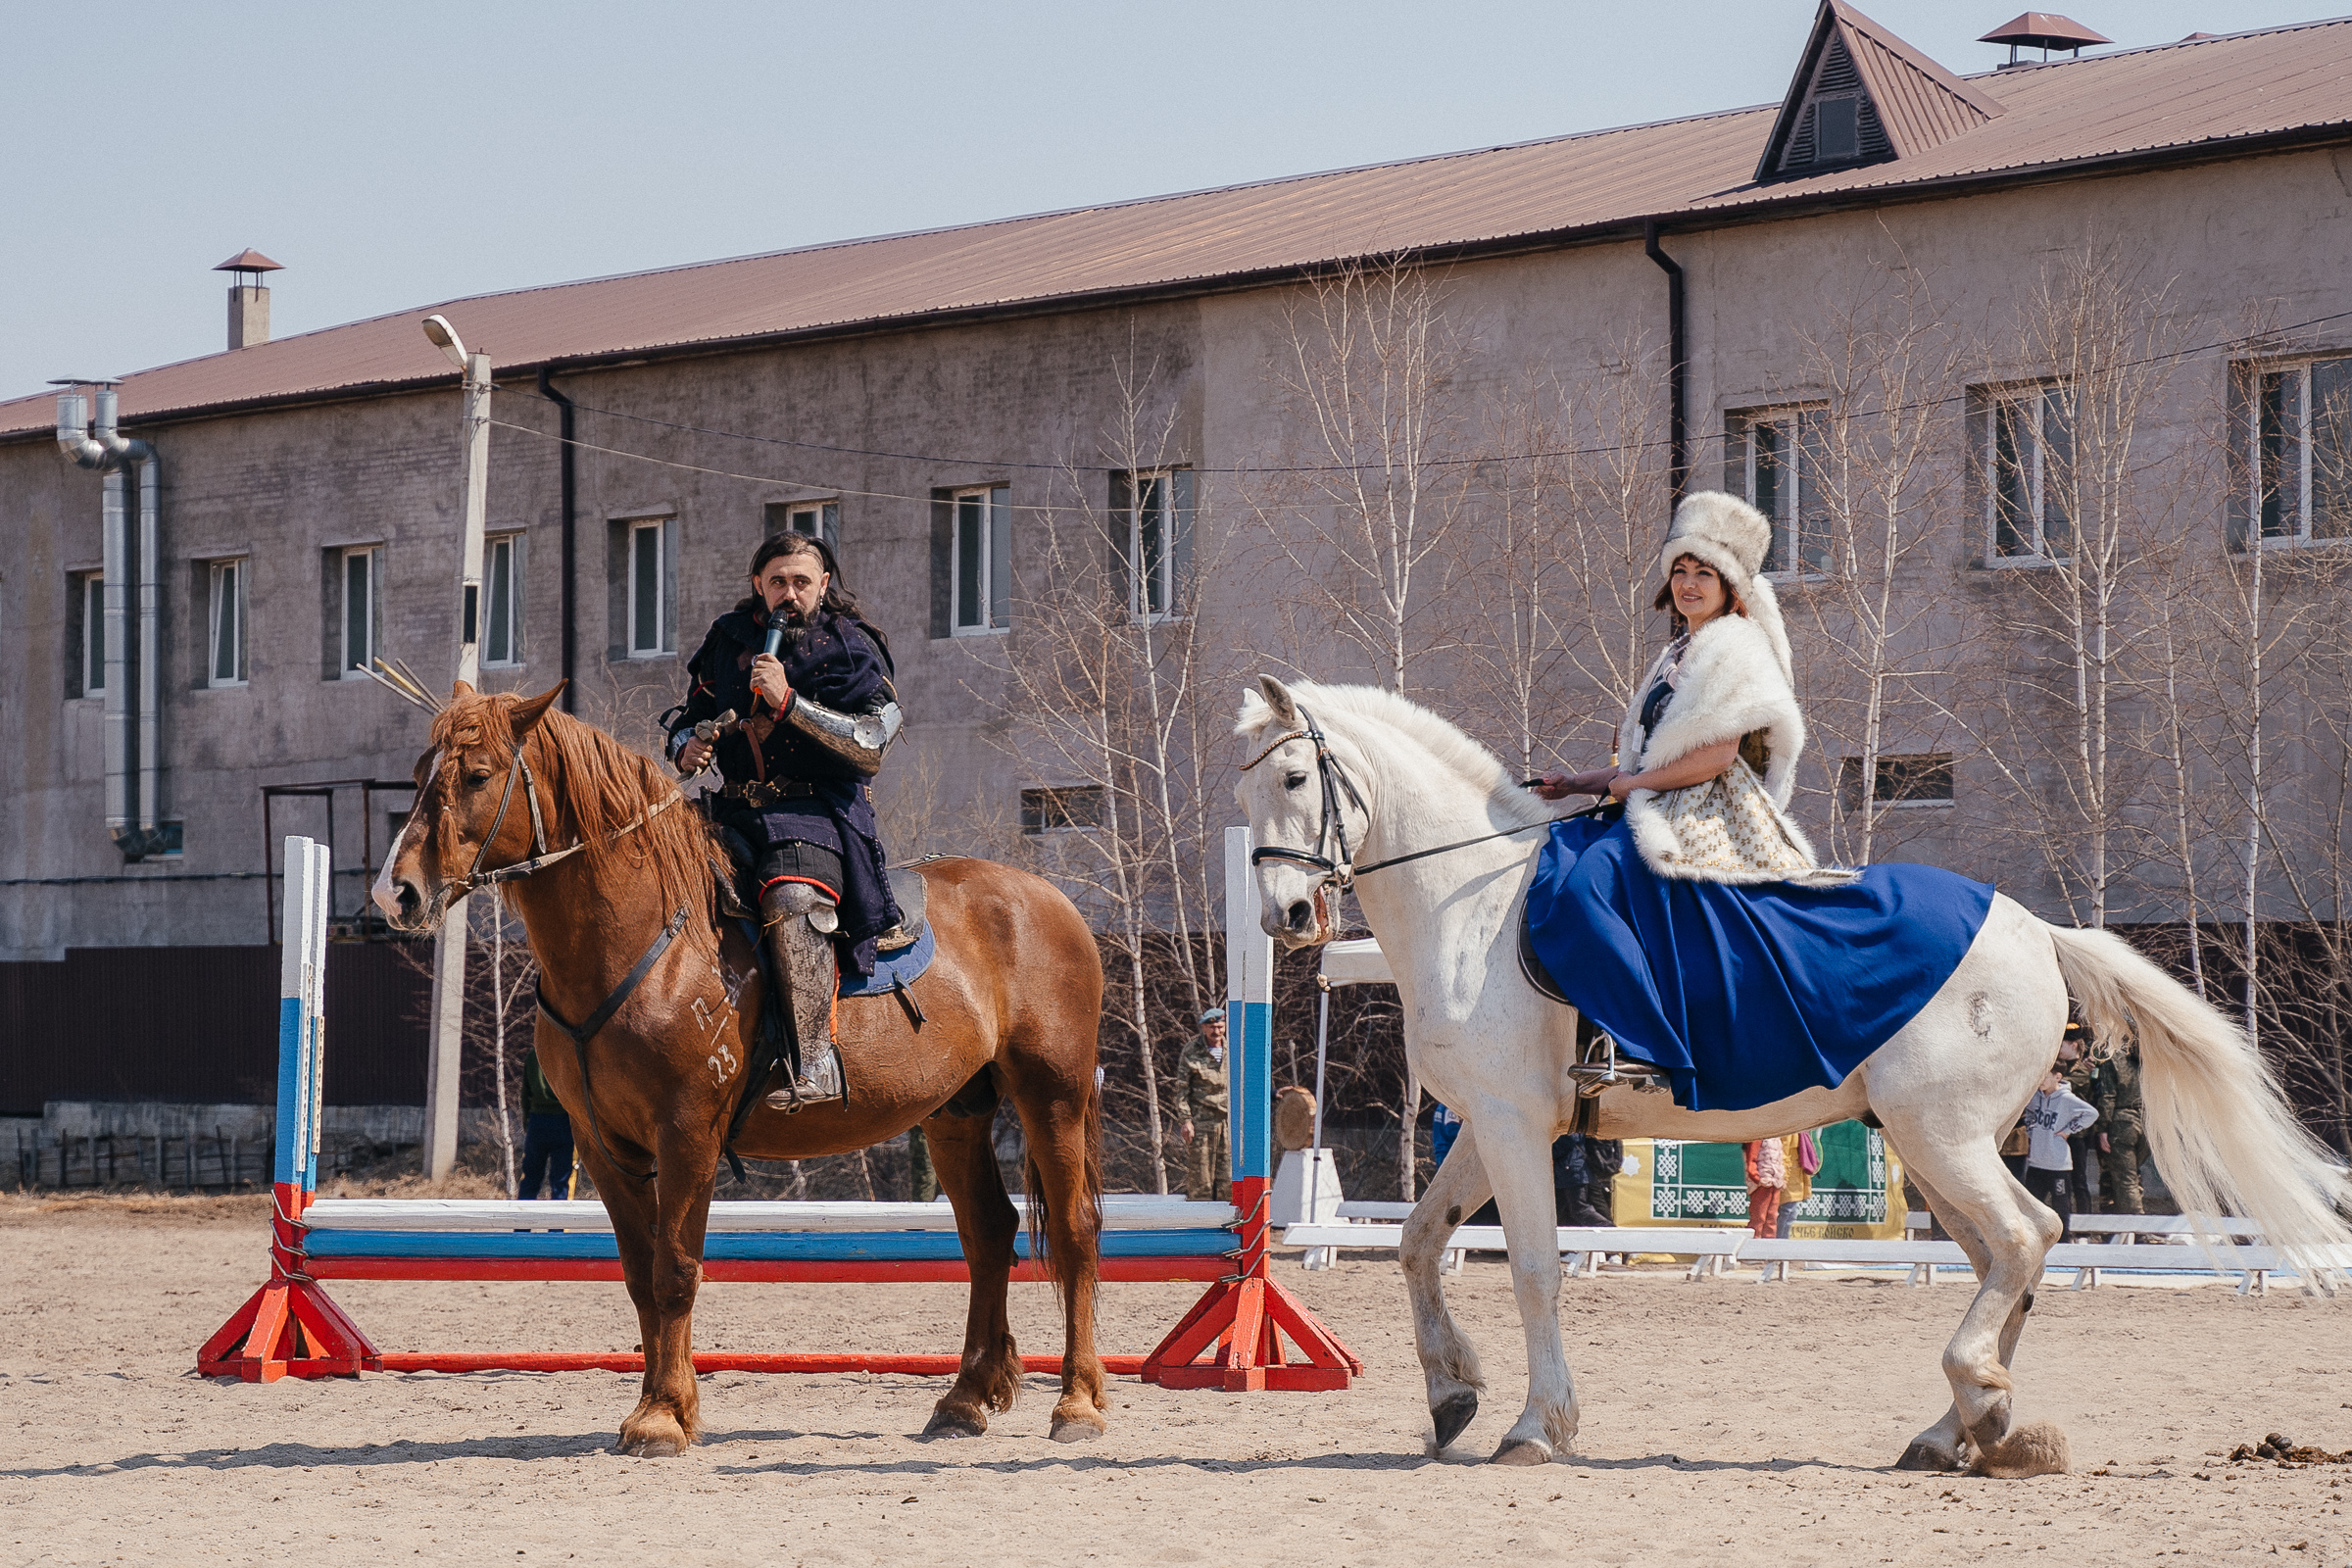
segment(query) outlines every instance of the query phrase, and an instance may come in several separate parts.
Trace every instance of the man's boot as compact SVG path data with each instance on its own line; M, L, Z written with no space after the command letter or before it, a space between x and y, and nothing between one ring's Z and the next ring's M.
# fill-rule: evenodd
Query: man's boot
M790 1111L844 1098L844 1074L830 1029L838 975L837 959L829 934L839 925L835 906L820 889L803 880L771 882L760 899L760 919L779 993L771 1002L789 1007L797 1024L800 1053L799 1074L791 1083L764 1096L769 1108Z

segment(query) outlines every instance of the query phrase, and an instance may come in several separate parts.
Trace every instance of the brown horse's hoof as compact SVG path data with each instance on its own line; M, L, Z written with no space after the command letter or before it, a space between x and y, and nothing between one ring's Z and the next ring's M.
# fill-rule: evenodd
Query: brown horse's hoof
M2070 1446L2062 1429L2052 1422L2032 1422L2015 1428L1987 1449L1981 1450L1972 1472L1994 1479L2020 1479L2038 1475L2066 1473L2071 1467Z
M614 1451L625 1456L647 1458L672 1457L684 1452L690 1442L685 1430L666 1411L657 1411L623 1424Z
M1899 1471L1936 1472L1940 1473L1956 1471L1963 1467L1961 1457L1956 1453L1922 1440L1914 1440L1906 1448L1893 1467Z
M1553 1456L1548 1446L1538 1441L1521 1439L1508 1441L1501 1445L1490 1460L1491 1464L1512 1466L1538 1466L1549 1463Z
M986 1430L985 1418L978 1415L942 1408L936 1410L921 1434L924 1439L943 1438L949 1439L975 1438L983 1436Z
M1056 1408L1052 1419L1050 1435L1054 1441L1063 1443L1090 1441L1105 1434L1106 1420L1088 1400L1074 1396L1064 1406Z

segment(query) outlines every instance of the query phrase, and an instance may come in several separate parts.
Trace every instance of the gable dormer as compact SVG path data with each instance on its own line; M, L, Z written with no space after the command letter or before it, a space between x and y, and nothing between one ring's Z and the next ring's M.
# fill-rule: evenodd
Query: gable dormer
M1824 0L1754 177L1761 184L1868 166L1916 155L1990 121L2003 111L1999 102L1948 72L1840 0Z

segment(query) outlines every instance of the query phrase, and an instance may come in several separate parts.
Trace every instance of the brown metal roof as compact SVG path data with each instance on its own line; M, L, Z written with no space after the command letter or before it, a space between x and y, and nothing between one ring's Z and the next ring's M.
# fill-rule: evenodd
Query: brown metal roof
M255 249L249 248L211 270L232 270L261 271L284 270L281 265L274 262Z
M452 381L456 376L416 324L437 311L506 368L700 348L1240 283L1355 256L1534 245L1637 231L1644 217L1690 228L1765 214L1931 194L1986 181L2168 154L2227 156L2229 143L2352 133L2352 20L2186 42L1986 74L1967 90L1996 97L2003 113L1923 151L1873 166L1757 187L1750 178L1779 105L1388 165L439 303L132 374L120 389L124 420ZM0 435L48 429L52 399L42 394L0 404Z

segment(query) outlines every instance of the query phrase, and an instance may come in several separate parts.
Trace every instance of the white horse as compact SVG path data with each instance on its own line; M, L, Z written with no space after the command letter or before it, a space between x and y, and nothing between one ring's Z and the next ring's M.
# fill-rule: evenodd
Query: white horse
M1499 1463L1544 1463L1571 1445L1579 1415L1556 1318L1560 1279L1548 1148L1576 1111L1576 1013L1536 994L1516 964L1516 922L1550 808L1519 787L1491 753L1428 710L1377 688L1283 683L1263 676L1236 726L1250 759L1236 791L1258 847L1262 928L1290 948L1320 945L1336 935L1331 893L1349 881L1397 979L1408 1059L1421 1082L1468 1123L1405 1226L1401 1254L1439 1448L1466 1428L1483 1389L1477 1358L1443 1300L1438 1258L1460 1218L1493 1195L1499 1208L1530 1366L1527 1403L1492 1457ZM2054 1424L2014 1420L2012 1355L2060 1220L2012 1178L1996 1150L2055 1058L2072 995L2099 1039L2136 1038L2142 1063L2147 1138L2168 1185L2189 1213L2245 1215L2299 1261L2306 1281L2333 1285L2328 1267L2351 1236L2336 1206L2352 1199L2323 1149L2298 1125L2252 1045L2217 1012L2111 934L2049 925L1999 896L1966 956L1928 1005L1842 1082L1745 1111L1685 1111L1662 1090L1617 1085L1598 1095L1597 1134L1742 1143L1850 1118L1875 1118L1938 1219L1969 1255L1981 1285L1942 1359L1955 1402L1909 1445L1897 1467L2019 1476L2065 1470L2067 1439ZM1376 868L1478 834L1524 831Z

